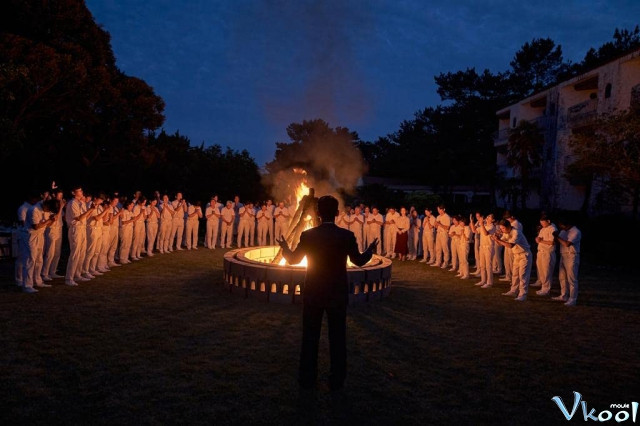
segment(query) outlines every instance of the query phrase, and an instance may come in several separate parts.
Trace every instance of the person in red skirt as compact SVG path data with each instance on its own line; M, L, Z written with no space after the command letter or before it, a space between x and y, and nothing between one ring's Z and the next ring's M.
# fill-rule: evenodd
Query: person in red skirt
M410 220L404 207L401 207L400 212L400 217L394 221L397 227L397 235L395 247L394 251L398 256L399 260L405 260L408 252L408 232L410 228Z

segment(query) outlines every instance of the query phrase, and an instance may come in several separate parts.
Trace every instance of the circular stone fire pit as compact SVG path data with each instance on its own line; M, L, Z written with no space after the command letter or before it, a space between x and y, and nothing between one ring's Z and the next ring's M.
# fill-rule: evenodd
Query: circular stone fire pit
M224 278L229 287L230 292L274 302L285 303L301 303L306 268L302 266L279 265L271 263L278 251L279 246L261 246L238 249L227 252L224 256ZM349 294L349 305L368 301L374 298L380 299L389 293L391 284L391 260L374 254L370 262L363 267L348 266Z

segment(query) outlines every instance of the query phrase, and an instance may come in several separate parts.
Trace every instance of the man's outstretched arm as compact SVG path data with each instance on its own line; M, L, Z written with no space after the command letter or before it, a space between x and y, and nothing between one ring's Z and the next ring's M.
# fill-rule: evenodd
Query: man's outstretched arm
M277 242L282 249L283 256L287 261L290 265L294 265L302 261L302 260L306 254L304 240L304 234L300 237L300 241L295 251L291 251L283 235Z
M377 237L369 246L364 252L360 253L358 246L356 242L355 235L350 237L348 255L351 262L358 266L362 266L366 264L371 258L373 254L378 243Z

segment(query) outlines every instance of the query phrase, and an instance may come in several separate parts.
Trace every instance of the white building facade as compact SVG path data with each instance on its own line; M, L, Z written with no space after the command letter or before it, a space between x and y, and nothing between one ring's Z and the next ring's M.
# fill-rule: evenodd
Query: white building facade
M536 123L544 135L541 166L534 174L534 178L539 179L540 188L532 191L527 200L527 207L536 209L553 210L579 210L585 202L586 188L584 182L571 182L565 175L567 166L573 162L575 158L569 146L569 142L573 134L588 126L599 114L607 114L628 109L632 103L636 105L640 104L640 49L627 55L520 101L497 112L499 127L494 143L497 153L497 171L505 178L514 177L514 170L507 165L507 146L509 133L522 119ZM499 191L495 196L499 207L512 208L511 200ZM591 192L591 199L588 205L595 205L591 201L598 196L600 188L594 187Z

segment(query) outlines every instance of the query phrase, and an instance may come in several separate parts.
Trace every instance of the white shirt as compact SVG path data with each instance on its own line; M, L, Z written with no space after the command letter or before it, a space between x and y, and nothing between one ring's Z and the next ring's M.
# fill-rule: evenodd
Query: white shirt
M30 207L27 211L26 215L25 226L30 235L39 234L44 234L46 227L43 227L37 230L33 228L33 226L41 223L48 219L49 214L44 212L42 205L42 202L38 202Z
M201 215L201 211L200 207L190 204L187 208L186 216L188 221L189 220L193 222L198 220ZM193 216L190 216L195 213L198 213Z
M496 230L494 225L492 224L487 224L486 223L485 228L487 232L487 236L479 230L480 234L480 243L481 247L490 247L494 245L494 243L492 239L491 241L491 237L495 232ZM481 226L483 225L478 225Z
M515 245L511 249L514 255L530 252L530 247L528 242L525 237L523 232L515 228L512 228L508 235L508 242Z
M127 224L123 224L124 221L130 221L132 218L132 212L127 209L124 209L124 210L120 217L120 228L128 228L132 227L133 223L134 222L128 222Z
M289 215L289 213L287 207L279 208L281 207L276 207L274 211L274 217L276 217L276 222L282 223L288 221L289 217L284 217ZM277 215L282 214L281 217Z
M445 226L450 227L451 225L451 220L450 216L446 213L443 213L436 218L436 222L437 222ZM449 231L441 227L438 227L436 232L447 235Z
M549 226L541 228L539 231L538 236L542 241L549 242L553 242L554 238L553 233L557 231L555 224L550 224ZM555 248L555 244L544 244L538 243L538 250L551 251Z
M264 211L261 210L257 212L256 216L259 224L263 222L268 223L268 221L272 219L271 215L268 208Z
M375 215L372 212L367 220L372 222L371 223L367 225L371 228L369 229L377 232L380 230L381 226L379 223L383 223L383 218L381 214L379 213ZM373 221L379 222L378 223L374 223Z
M350 224L349 229L352 231L362 232L362 229L364 221L364 215L362 214L353 214L352 216L351 214L349 219L351 223Z
M385 219L385 229L389 232L397 232L397 220L400 216L399 213L395 212L393 213L387 213ZM392 221L395 223L390 223Z
M229 222L233 222L235 215L234 209L225 207L226 208L221 209L221 216L223 220L224 221Z
M219 220L220 210L218 206L219 205L213 206L209 205L206 209L205 214L206 217L207 215L207 221L217 221Z
M146 213L147 217L146 219L147 223L158 223L159 215L160 215L157 206L153 207L155 206L148 205L146 208Z
M24 226L26 219L28 210L33 206L25 201L18 209L17 212L18 220L22 225L20 226Z
M86 217L81 220L76 219L86 211L85 207L86 207L85 203L79 200L74 198L66 205L65 218L68 226L86 226Z
M573 226L573 227L566 231L564 230L559 233L559 237L572 243L569 247L565 247L564 245L560 244L560 253L580 254L581 231L577 227Z
M174 211L172 203L168 202L170 203L163 203L161 207L160 216L162 221L165 221L172 220L173 216L170 214Z

